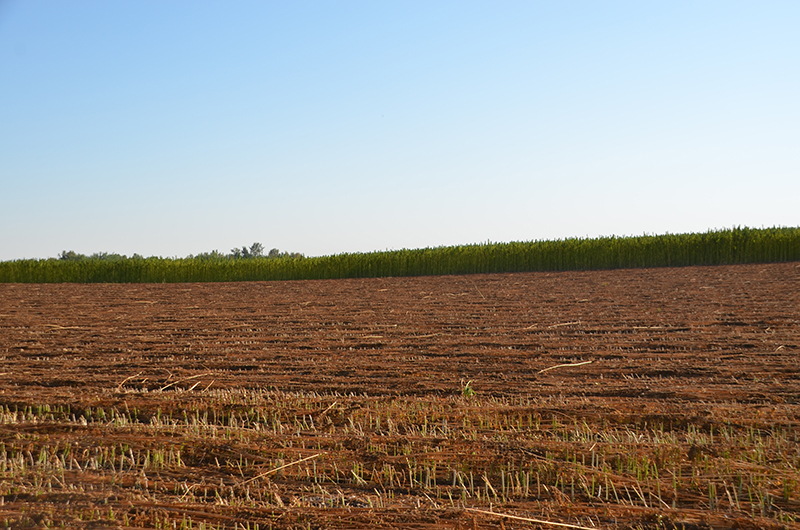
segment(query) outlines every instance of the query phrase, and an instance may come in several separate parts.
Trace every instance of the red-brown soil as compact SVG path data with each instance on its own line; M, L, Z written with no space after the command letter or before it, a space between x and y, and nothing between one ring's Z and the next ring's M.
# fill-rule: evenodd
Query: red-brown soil
M532 519L592 528L800 528L800 263L716 267L316 281L191 284L0 284L0 526L236 528L557 528Z

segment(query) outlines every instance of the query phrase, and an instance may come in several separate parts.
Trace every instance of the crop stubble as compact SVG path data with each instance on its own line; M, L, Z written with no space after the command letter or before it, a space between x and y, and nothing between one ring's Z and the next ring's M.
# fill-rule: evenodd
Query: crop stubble
M349 280L200 284L0 285L0 374L2 498L0 523L26 524L188 527L331 528L405 527L426 528L524 528L542 525L466 510L471 508L589 527L800 527L798 423L800 408L800 264L786 264Z

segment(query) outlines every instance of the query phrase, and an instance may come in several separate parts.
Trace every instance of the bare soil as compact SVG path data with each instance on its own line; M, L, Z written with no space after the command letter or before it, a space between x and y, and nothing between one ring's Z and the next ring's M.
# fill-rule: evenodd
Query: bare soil
M0 290L0 522L16 527L323 528L559 528L536 520L593 528L800 528L800 263L713 267L314 281L187 284L2 284Z

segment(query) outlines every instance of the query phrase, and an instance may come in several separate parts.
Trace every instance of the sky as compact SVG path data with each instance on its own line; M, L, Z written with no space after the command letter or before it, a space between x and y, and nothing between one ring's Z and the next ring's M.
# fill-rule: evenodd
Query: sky
M56 257L61 251L180 256L253 244L311 256L474 243L692 232L735 227L800 226L800 1L468 1L174 1L0 0L0 260Z

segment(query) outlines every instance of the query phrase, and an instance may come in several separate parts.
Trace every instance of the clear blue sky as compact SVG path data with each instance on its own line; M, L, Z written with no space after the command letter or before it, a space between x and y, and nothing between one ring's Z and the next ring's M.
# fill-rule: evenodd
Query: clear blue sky
M0 0L0 260L52 257L63 251L179 256L261 242L267 247L313 255L499 241L697 231L736 226L800 226L800 2L676 1L296 1L80 1Z

